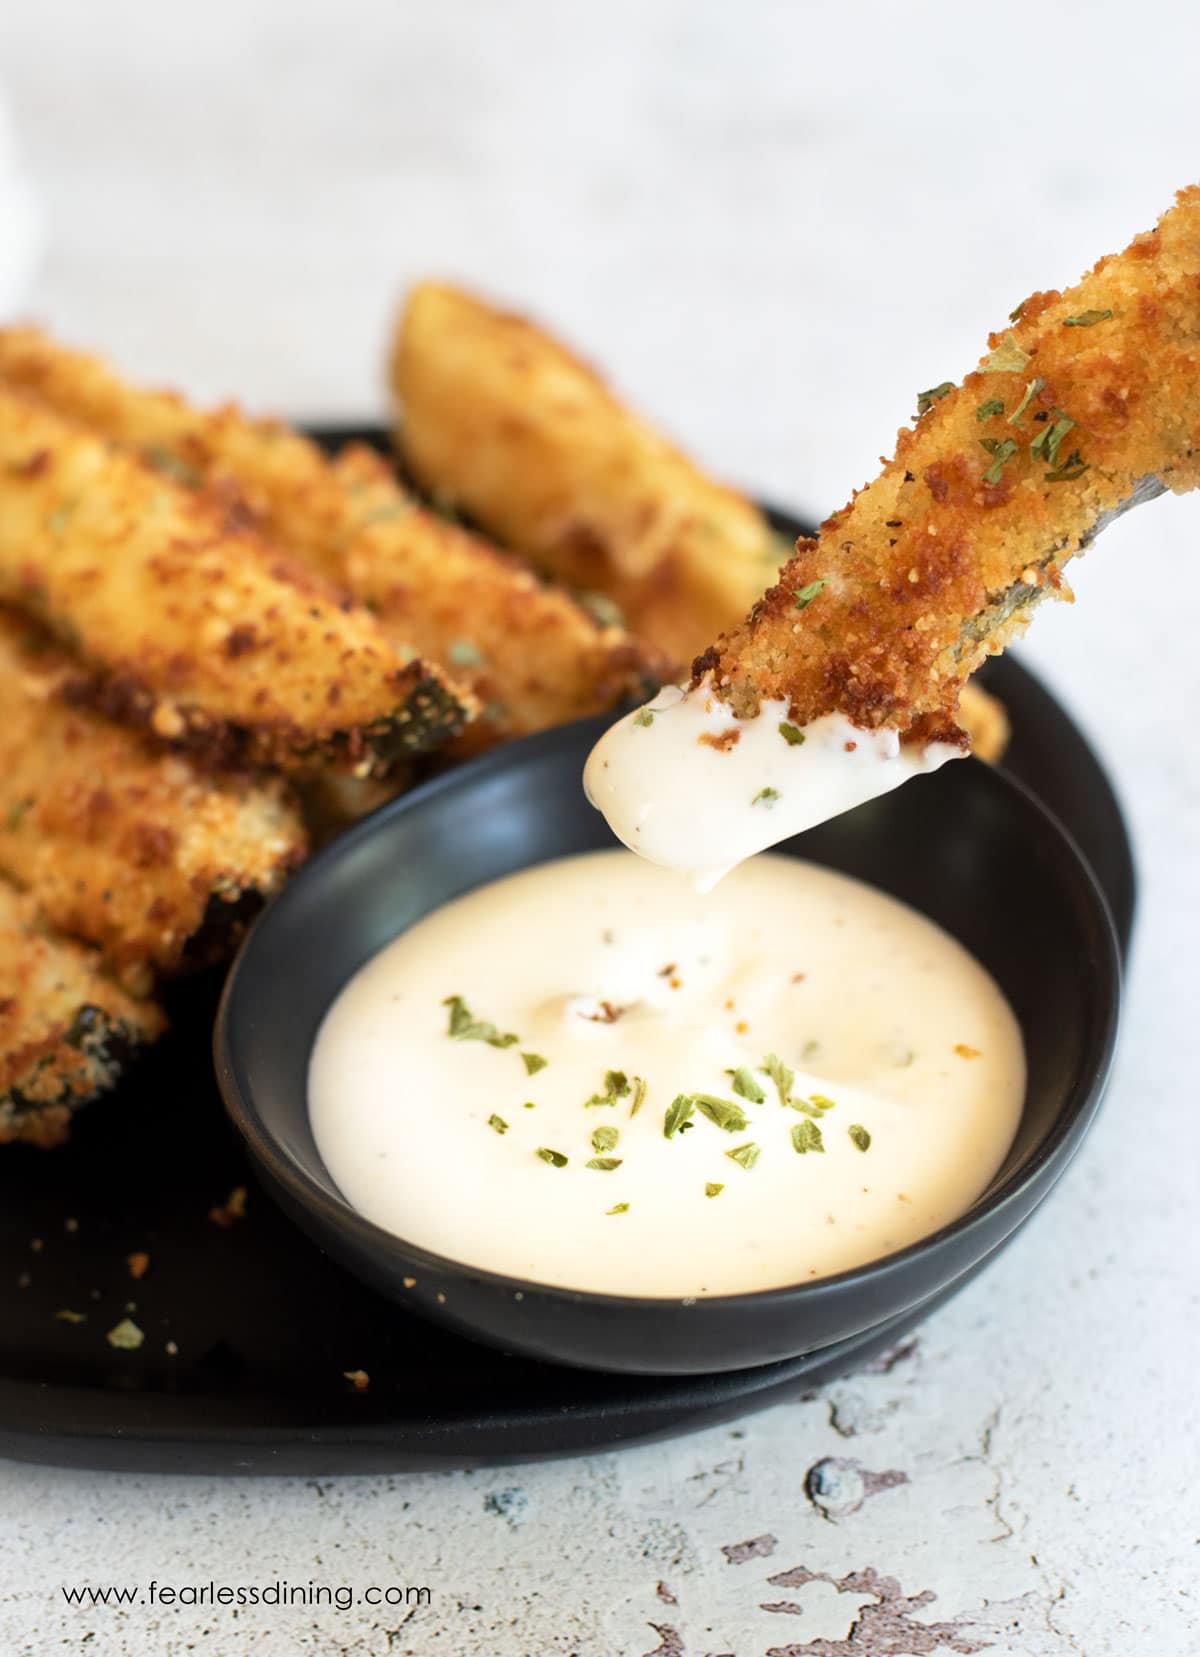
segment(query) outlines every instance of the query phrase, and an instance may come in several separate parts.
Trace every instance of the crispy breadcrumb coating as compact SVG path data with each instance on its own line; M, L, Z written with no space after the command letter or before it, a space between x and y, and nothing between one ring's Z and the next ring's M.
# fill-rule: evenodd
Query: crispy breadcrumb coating
M526 566L458 526L410 504L405 532L385 514L403 499L387 463L372 450L357 446L341 453L331 468L338 492L320 501L326 516L311 520L328 529L323 544L337 545L338 528L350 508L367 526L345 540L339 577L399 637L418 627L426 651L465 679L484 708L481 718L451 746L459 758L495 743L606 710L649 693L666 676L672 664L618 626L599 623L562 590L544 586Z
M154 751L137 733L60 699L75 665L18 614L0 611L0 871L29 895L55 931L100 946L105 964L131 992L144 992L157 972L214 960L230 952L249 918L305 854L305 834L290 795L280 778L218 777L201 772L186 756Z
M198 494L11 386L0 383L0 598L33 613L66 643L84 665L78 691L107 712L216 761L248 761L299 771L330 764L364 773L386 770L398 754L437 745L460 727L473 703L444 673L419 659L403 660L377 623L241 523L213 494Z
M498 310L456 288L426 282L412 291L397 328L391 362L391 385L398 404L398 441L411 472L433 496L462 506L489 532L573 585L610 600L629 627L679 661L690 661L717 633L734 629L793 550L752 502L712 479L621 403L595 372L535 323ZM997 700L973 685L965 690L961 717L976 754L994 764L1008 743L1008 720Z
M95 951L44 935L35 903L0 880L0 1144L19 1140L48 1149L64 1141L73 1111L114 1086L136 1049L157 1038L165 1024L154 1004L134 1000L101 975Z
M412 290L398 324L390 362L390 380L399 411L398 441L413 476L435 496L463 508L491 534L574 588L601 592L617 603L629 627L680 661L690 659L702 642L740 616L785 561L791 548L746 497L716 482L620 402L594 370L537 325L451 286L426 282Z
M1136 237L1123 253L1102 259L1072 290L1035 293L1015 312L1011 327L989 337L990 353L958 388L945 386L925 395L926 413L900 432L895 459L811 540L799 543L796 556L742 624L698 657L692 669L741 715L753 716L762 698L787 698L798 724L837 709L862 727L892 726L915 737L960 741L959 698L966 677L1026 624L1033 606L1048 595L1067 596L1062 570L1119 511L1166 489L1184 493L1200 481L1200 186L1184 190L1153 232Z
M373 451L357 446L332 462L315 444L278 423L250 421L235 407L196 412L176 395L130 388L97 359L64 350L33 329L0 331L0 380L114 441L131 447L166 474L234 501L267 536L319 577L344 589L370 610L398 649L439 665L446 676L471 689L479 715L455 749L463 752L608 708L643 693L664 677L668 664L616 625L602 625L564 592L544 587L524 565L416 503L399 485L389 465Z

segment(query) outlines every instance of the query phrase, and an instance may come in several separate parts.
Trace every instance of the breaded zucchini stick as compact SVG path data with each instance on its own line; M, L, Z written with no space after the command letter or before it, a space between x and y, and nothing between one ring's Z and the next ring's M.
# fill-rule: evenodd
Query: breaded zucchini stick
M112 1088L136 1050L155 1039L165 1025L160 1012L152 1003L134 1000L101 975L94 951L44 935L35 902L0 881L0 1143L22 1141L48 1148L65 1139L71 1113L94 1097Z
M500 311L457 289L427 282L413 290L400 321L391 358L391 382L398 406L398 440L410 470L432 494L464 507L484 528L566 581L599 593L616 603L628 626L679 660L690 661L715 634L735 628L790 555L792 545L774 532L763 513L745 497L715 482L621 403L591 368L533 322ZM1008 740L1008 721L999 703L981 689L968 686L961 713L975 752L990 762L998 761Z
M255 762L297 771L327 764L366 773L385 770L399 753L435 746L462 726L471 699L435 667L417 658L405 662L371 615L344 607L338 595L235 521L214 497L198 494L12 387L0 383L0 598L33 613L70 646L87 672L80 690L105 711L216 762Z
M249 421L236 408L197 412L175 395L129 388L97 359L63 350L33 330L0 331L0 384L20 389L114 441L132 446L161 471L185 482L204 484L247 508L263 532L324 579L342 586L372 611L396 646L437 664L457 683L469 687L482 712L459 746L474 748L612 707L662 678L668 664L615 625L600 625L565 593L544 587L522 564L419 505L400 487L385 460L364 448L349 450L333 463L312 442L276 423Z
M147 993L154 973L211 961L230 952L246 922L303 856L307 845L298 812L280 778L223 778L202 773L186 756L154 751L134 732L60 699L76 668L22 617L0 610L0 872L28 893L54 931L99 946L106 967L133 993Z
M408 517L393 525L390 516L404 499L385 460L361 445L342 452L330 470L337 492L327 495L324 545L337 545L338 526L354 517L364 526L343 542L339 578L398 638L418 628L426 651L464 679L482 705L482 716L452 745L458 754L609 709L646 693L668 675L671 662L617 625L599 623L562 589L544 586L525 565L454 524L409 503Z
M1068 597L1062 570L1120 512L1167 489L1181 493L1200 484L1200 186L1184 190L1153 232L1136 237L1123 253L1102 259L1073 289L1035 293L1013 312L1012 327L989 337L989 354L958 388L946 384L924 394L916 427L900 431L895 459L798 553L743 623L695 660L693 684L704 680L737 715L751 717L764 699L786 698L797 727L835 711L862 728L888 727L916 738L961 742L959 698L967 676L1025 625L1035 604L1050 595Z
M389 372L399 418L398 441L412 475L436 497L462 508L491 534L574 588L603 592L619 606L629 627L678 659L686 659L745 609L775 575L791 550L758 508L742 495L716 482L618 400L595 371L538 326L451 286L425 282L410 294L395 335Z

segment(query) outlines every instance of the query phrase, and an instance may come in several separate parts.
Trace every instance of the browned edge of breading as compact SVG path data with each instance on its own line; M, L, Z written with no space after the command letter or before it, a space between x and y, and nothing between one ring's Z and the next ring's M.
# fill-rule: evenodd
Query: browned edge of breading
M82 660L78 697L222 764L258 763L296 770L328 765L381 772L400 754L441 743L460 726L475 704L437 665L401 656L376 619L260 535L218 490L191 490L21 389L0 381L0 595L41 618Z
M32 900L0 881L0 1143L19 1141L51 1149L66 1137L72 1112L114 1085L138 1049L157 1038L166 1024L160 1010L152 1003L131 998L100 973L98 955L84 946L46 936Z
M232 405L210 412L193 410L176 395L129 388L97 359L65 350L34 330L0 330L0 383L16 387L93 430L136 450L161 472L217 495L294 559L368 608L395 648L438 666L445 677L469 690L479 715L459 746L468 750L616 705L662 679L671 664L619 627L600 624L564 592L541 584L525 565L411 500L381 455L357 447L331 461L314 443L276 422L251 421Z
M1136 238L1123 253L1102 259L1073 289L1033 294L1013 315L1011 327L990 335L988 356L956 388L947 383L925 392L916 426L900 431L895 458L807 541L742 623L696 657L692 672L744 716L753 716L763 698L787 698L799 724L836 709L861 727L891 726L916 738L961 741L957 702L966 677L1026 624L1033 606L1048 595L1068 596L1062 570L1109 517L1157 485L1181 492L1197 485L1200 444L1200 187L1181 193L1154 231Z
M206 774L185 755L156 751L134 731L63 702L61 691L77 671L70 658L28 619L0 607L0 873L31 895L49 926L100 947L106 966L134 993L147 991L154 973L220 960L232 951L248 920L306 854L306 837L291 791L278 776Z

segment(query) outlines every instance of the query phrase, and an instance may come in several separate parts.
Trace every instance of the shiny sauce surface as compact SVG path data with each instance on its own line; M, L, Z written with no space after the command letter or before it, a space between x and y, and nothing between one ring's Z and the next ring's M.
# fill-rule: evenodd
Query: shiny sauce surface
M1025 1063L1018 1025L994 981L960 945L927 919L868 886L787 856L754 856L701 897L687 878L617 849L565 859L505 878L446 905L388 945L347 984L323 1021L310 1065L310 1110L319 1150L348 1201L383 1228L443 1256L536 1282L623 1294L679 1298L762 1289L821 1278L902 1248L962 1214L994 1177L1016 1132L1024 1095Z

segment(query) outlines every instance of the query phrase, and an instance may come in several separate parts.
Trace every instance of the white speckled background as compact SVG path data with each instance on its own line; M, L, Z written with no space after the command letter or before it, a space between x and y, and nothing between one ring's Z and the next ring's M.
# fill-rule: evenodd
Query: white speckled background
M1153 219L1178 185L1200 178L1199 17L1192 3L814 5L657 0L586 7L547 0L165 5L45 0L0 12L0 72L49 237L31 307L69 337L104 347L132 372L298 414L366 417L380 410L380 352L392 305L407 280L430 271L466 277L554 321L706 459L736 479L800 508L831 509L868 476L922 387L964 371L997 321L1032 287L1063 283ZM0 1464L0 1652L445 1655L449 1657L702 1657L706 1654L884 1657L987 1650L999 1657L1186 1657L1200 1648L1197 1421L1197 923L1200 919L1200 768L1190 715L1200 696L1192 623L1200 608L1200 500L1157 502L1110 531L1077 575L1078 607L1042 615L1024 652L1082 718L1113 766L1134 819L1143 904L1122 1057L1104 1118L1049 1208L986 1276L930 1322L890 1370L848 1378L814 1399L656 1448L537 1468L376 1480L240 1482L98 1476ZM59 1583L275 1579L429 1585L432 1603L407 1609L66 1609ZM810 1500L805 1477L821 1459L836 1500Z

